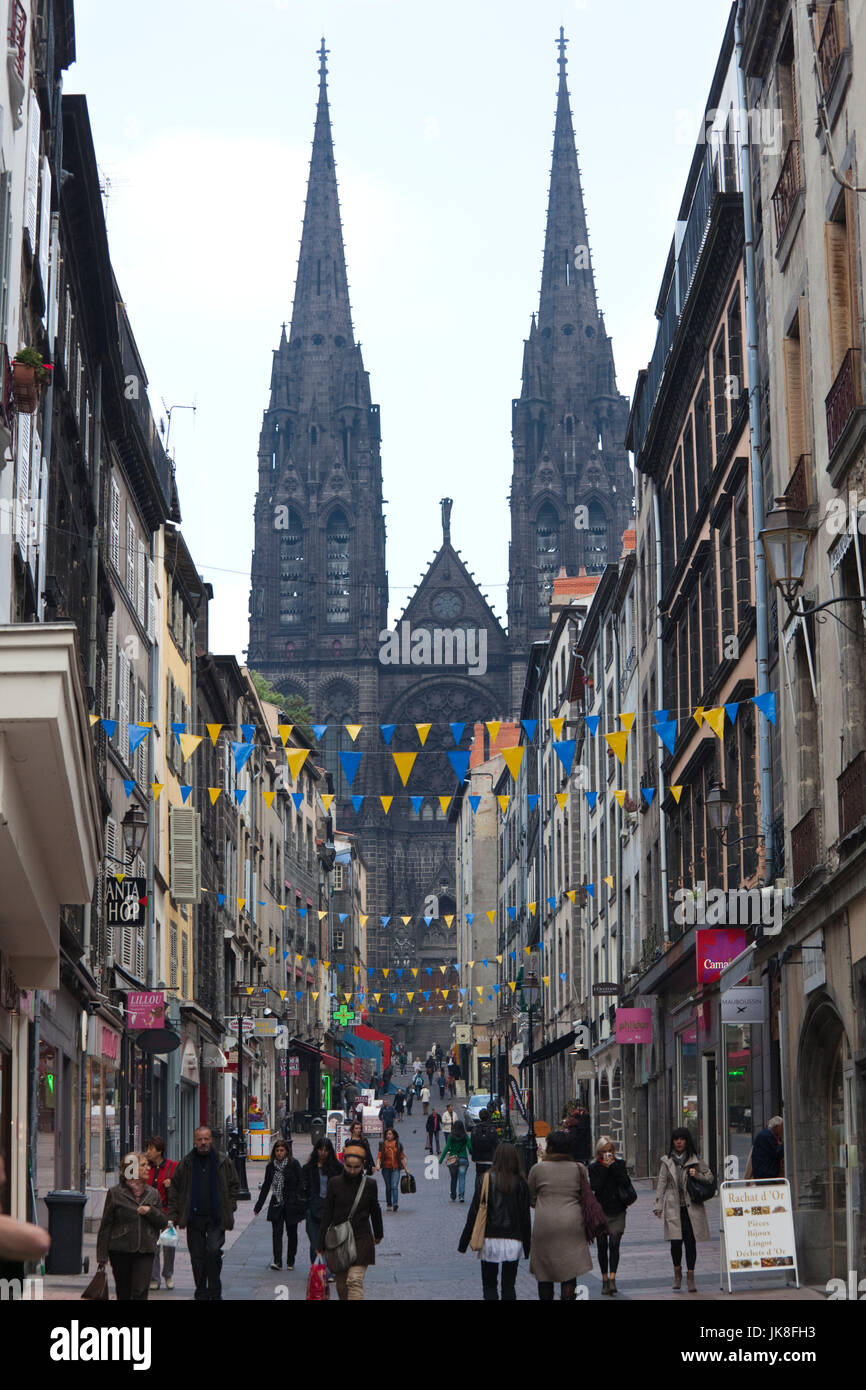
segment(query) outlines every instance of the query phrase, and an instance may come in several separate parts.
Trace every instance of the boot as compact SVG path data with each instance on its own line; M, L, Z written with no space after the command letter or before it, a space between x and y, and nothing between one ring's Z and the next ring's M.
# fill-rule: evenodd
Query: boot
M608 1293L611 1295L616 1295L618 1291L616 1286L616 1282L615 1275L611 1275L609 1281Z
M693 1270L687 1270L687 1288L688 1292L696 1292L695 1276Z
M610 1280L608 1275L603 1275L603 1280L602 1295L607 1295L611 1292L610 1287Z
M674 1281L672 1287L675 1290L680 1290L682 1286L682 1270L681 1266L674 1266Z

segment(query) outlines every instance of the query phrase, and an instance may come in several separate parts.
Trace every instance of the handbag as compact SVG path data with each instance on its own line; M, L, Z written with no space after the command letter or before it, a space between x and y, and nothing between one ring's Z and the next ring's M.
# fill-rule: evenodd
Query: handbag
M707 1177L696 1177L687 1171L686 1180L686 1187L691 1203L702 1204L711 1199L716 1194L716 1178L711 1174Z
M470 1249L477 1251L482 1250L485 1238L488 1210L489 1184L489 1173L485 1173L483 1177L478 1210L470 1239Z
M624 1178L620 1183L617 1189L616 1193L618 1201L626 1208L632 1205L637 1199L638 1195L631 1181L630 1177L626 1174Z
M346 1222L332 1223L325 1232L326 1261L330 1270L335 1274L347 1271L357 1261L357 1250L352 1223L352 1219L359 1204L367 1180L364 1176L359 1185Z
M81 1299L93 1301L109 1301L109 1293L108 1282L104 1263L100 1263L94 1276L81 1295Z
M412 1175L408 1172L404 1172L401 1176L400 1183L400 1190L402 1195L410 1195L416 1193L416 1181Z
M598 1234L608 1234L607 1222L603 1210L593 1192L583 1165L577 1164L580 1175L580 1202L583 1215L585 1232L588 1243L592 1243Z

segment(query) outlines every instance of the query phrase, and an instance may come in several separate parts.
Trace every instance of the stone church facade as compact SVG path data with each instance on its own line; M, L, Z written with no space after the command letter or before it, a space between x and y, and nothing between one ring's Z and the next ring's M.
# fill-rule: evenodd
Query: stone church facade
M443 542L385 645L388 601L379 419L351 318L326 81L326 49L320 51L318 104L291 326L274 353L269 400L261 429L251 584L249 664L285 693L303 696L326 731L320 758L333 773L340 828L358 834L368 869L368 961L385 966L405 954L442 956L441 917L454 909L454 829L437 796L457 788L447 753L457 747L448 724L464 723L463 749L476 722L511 717L519 706L529 645L549 631L548 603L559 568L598 572L619 553L622 534L632 523L632 481L624 440L629 406L616 390L612 350L596 301L565 70L564 41L561 30L557 113L540 304L524 348L522 392L513 405L512 529L509 556L509 630L504 629L450 541L451 499L442 499ZM397 724L391 749L419 749L415 723L433 724L405 791L377 725ZM435 919L412 940L369 929L382 913L425 914ZM341 768L338 751L354 749L366 755L350 790ZM344 727L348 722L366 726L354 745ZM378 793L395 794L386 817ZM416 812L406 792L425 798ZM356 813L351 794L366 796Z

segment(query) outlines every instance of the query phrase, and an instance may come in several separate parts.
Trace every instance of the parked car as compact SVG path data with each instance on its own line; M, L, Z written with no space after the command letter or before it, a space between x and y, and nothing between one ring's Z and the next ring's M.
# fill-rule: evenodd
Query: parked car
M491 1109L493 1098L490 1093L474 1093L469 1099L464 1107L464 1123L468 1131L472 1129L478 1122L481 1109Z

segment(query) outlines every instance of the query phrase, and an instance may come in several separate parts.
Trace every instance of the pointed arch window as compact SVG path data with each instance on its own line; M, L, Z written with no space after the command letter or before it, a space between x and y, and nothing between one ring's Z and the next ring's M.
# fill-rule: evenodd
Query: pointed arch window
M588 576L602 574L608 562L609 545L608 540L608 524L605 512L600 503L592 502L588 509L588 524L585 542L585 564Z
M561 551L560 542L560 521L555 509L550 503L546 503L539 511L536 522L537 609L538 616L547 619L549 612L549 605L554 593L554 580L559 571Z
M350 563L349 552L350 534L347 518L340 509L331 514L326 531L326 619L329 623L348 624L350 616Z
M280 625L297 625L303 621L304 596L304 535L300 516L293 510L289 508L286 531L281 532L279 558L280 572L279 587Z

